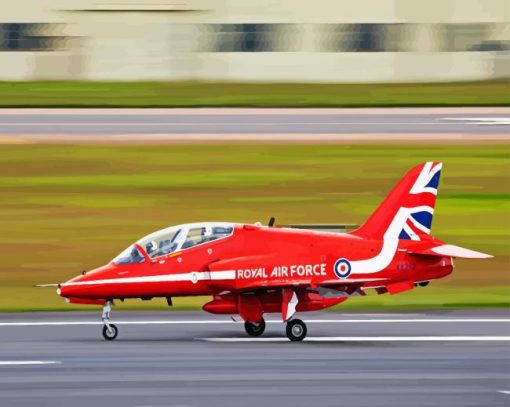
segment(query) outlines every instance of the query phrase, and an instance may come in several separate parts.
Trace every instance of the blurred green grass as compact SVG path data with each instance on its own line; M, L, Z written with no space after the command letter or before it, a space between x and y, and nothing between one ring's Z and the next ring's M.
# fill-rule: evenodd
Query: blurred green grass
M275 215L279 224L293 223L338 222L359 224L367 217L407 170L423 160L439 160L445 162L432 232L447 242L493 254L496 258L484 261L457 261L457 268L451 276L433 283L430 287L395 296L386 295L352 299L341 305L341 309L351 309L510 306L510 153L506 145L467 144L463 145L345 145L222 144L218 145L113 146L103 145L0 145L0 311L89 308L65 304L53 289L31 288L33 284L62 282L84 270L106 263L128 245L143 235L170 225L198 221L264 222ZM167 308L163 301L143 302L129 300L119 308ZM177 308L187 309L199 307L204 298L192 299L176 299Z
M404 310L446 309L493 308L508 308L510 304L509 295L510 291L508 286L492 286L470 287L463 286L451 287L445 287L440 282L438 287L435 282L426 288L418 288L411 291L392 296L388 294L378 295L370 289L365 297L353 297L345 302L327 309L340 311L355 310L385 311ZM39 289L39 292L34 292L35 288L25 287L16 287L17 296L24 301L22 306L17 303L1 305L0 312L67 311L88 311L102 308L99 306L67 304L56 296L55 289ZM115 301L115 311L130 310L167 310L171 311L200 310L205 303L212 299L209 297L199 296L201 297L182 297L173 299L173 305L170 309L165 300L159 298L148 301L129 299L124 302ZM46 297L50 293L57 301L48 302ZM5 294L6 290L0 290L0 294Z
M268 107L337 107L398 106L510 106L510 82L505 80L495 81L439 83L369 84L320 84L290 83L180 82L77 82L73 81L47 82L0 82L0 107L196 107L245 107L249 106Z

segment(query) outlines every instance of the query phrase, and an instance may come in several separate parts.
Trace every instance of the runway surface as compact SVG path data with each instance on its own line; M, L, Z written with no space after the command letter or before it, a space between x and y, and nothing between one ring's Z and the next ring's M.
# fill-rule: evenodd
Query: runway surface
M151 141L284 140L324 141L333 140L408 140L410 133L415 139L462 140L476 140L497 141L510 139L510 109L505 108L433 109L410 109L194 109L107 109L103 110L69 109L6 109L0 111L0 133L4 140L11 138L32 141L57 141L61 140L88 141Z
M32 313L0 315L0 406L208 406L338 406L509 406L510 400L510 310L462 311L387 313L352 313L322 312L301 315L308 323L308 342L292 343L284 339L284 324L273 319L262 338L247 338L241 323L234 323L226 318L195 312L114 312L112 320L119 328L119 338L113 342L102 341L99 311L94 313Z

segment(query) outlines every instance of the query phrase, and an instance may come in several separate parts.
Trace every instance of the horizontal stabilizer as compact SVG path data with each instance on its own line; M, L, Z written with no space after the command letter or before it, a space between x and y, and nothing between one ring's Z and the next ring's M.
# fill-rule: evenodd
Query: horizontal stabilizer
M60 287L60 283L53 283L49 284L39 284L33 286L35 287L41 288L54 287Z
M491 258L494 256L487 254L467 249L458 246L447 244L440 245L430 248L423 250L414 250L410 249L408 253L415 254L435 256L446 256L459 258L474 259L478 259Z

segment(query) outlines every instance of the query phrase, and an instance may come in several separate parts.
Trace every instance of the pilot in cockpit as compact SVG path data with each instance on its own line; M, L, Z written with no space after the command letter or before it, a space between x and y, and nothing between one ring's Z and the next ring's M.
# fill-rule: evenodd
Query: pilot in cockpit
M145 248L146 252L150 257L154 257L169 254L176 250L179 245L171 240L161 240L158 244L155 240L148 242Z
M157 251L158 247L157 242L153 240L153 241L148 242L145 247L145 250L147 254L151 257L153 257L153 254L157 254L155 252Z

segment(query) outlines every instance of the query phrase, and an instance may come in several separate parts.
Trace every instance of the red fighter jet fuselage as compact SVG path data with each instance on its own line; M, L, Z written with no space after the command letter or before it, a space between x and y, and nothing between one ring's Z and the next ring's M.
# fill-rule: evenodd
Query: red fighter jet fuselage
M286 335L293 341L302 340L308 331L303 321L293 318L295 312L320 310L342 302L355 295L366 295L367 290L374 289L377 294L394 294L428 284L432 280L444 277L453 271L453 257L482 258L491 256L444 243L430 235L430 231L442 164L430 162L416 167L407 174L377 209L359 229L349 233L334 233L246 224L215 222L187 224L167 228L142 238L106 265L85 273L59 286L58 293L72 303L103 304L103 335L108 341L116 338L119 329L109 321L110 306L115 299L166 297L171 305L171 297L212 295L213 299L203 306L204 310L215 314L238 315L245 321L246 333L255 336L261 335L265 329L264 314L279 313L287 324Z

